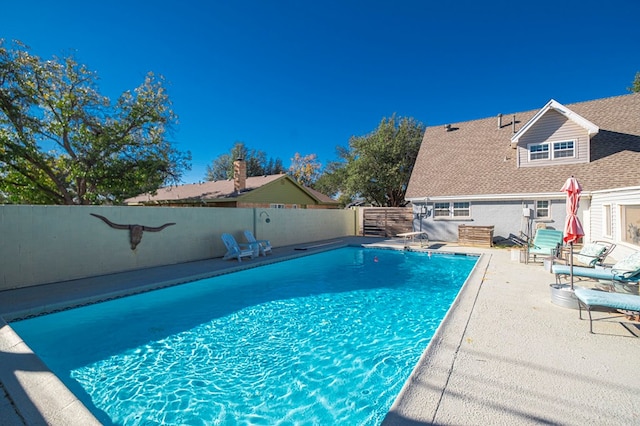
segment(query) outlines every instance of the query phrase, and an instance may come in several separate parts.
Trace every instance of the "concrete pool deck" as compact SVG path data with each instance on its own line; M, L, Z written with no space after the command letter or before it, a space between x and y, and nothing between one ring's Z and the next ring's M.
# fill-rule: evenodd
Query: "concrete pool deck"
M599 312L594 313L594 334L590 334L588 320L579 320L577 311L551 304L549 288L555 278L538 263L523 264L512 260L510 251L432 243L433 250L484 254L480 262L413 372L385 420L384 425L571 424L640 424L640 370L637 366L640 358L640 326L618 314ZM71 304L80 304L117 296L133 288L140 291L185 281L185 277L200 278L259 264L264 261L272 262L342 244L387 244L384 240L355 237L303 246L275 248L271 256L241 262L214 259L8 291L0 292L0 316L8 321L32 314L59 309ZM9 326L0 321L0 425L65 424L96 424L95 419L40 362Z

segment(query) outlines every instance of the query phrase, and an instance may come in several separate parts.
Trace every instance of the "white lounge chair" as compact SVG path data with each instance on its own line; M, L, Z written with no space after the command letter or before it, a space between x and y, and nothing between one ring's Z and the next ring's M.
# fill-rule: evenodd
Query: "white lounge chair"
M244 257L248 257L255 258L258 254L258 247L253 247L247 244L238 244L234 237L230 234L224 233L220 236L223 242L227 249L227 251L223 258L225 260L236 258L240 263L243 256Z
M246 239L250 245L254 245L258 247L259 253L261 255L266 256L267 253L271 253L272 249L271 244L269 240L256 240L253 234L250 230L245 230L244 233Z

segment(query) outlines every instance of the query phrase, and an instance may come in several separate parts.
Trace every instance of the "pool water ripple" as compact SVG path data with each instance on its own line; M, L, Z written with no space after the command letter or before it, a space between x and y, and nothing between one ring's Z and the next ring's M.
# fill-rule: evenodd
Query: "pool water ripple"
M127 298L82 308L51 315L48 321L36 318L11 324L24 339L105 424L378 424L382 420L474 265L476 257L445 256L355 248L346 248ZM57 334L69 347L54 344L51 333ZM120 339L113 345L103 339Z

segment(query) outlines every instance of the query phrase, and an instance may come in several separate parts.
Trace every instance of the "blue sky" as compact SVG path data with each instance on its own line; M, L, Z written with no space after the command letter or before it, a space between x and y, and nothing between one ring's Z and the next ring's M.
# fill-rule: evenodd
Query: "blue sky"
M188 1L139 0L99 2L72 0L3 2L0 38L20 40L30 46L31 52L44 58L71 54L98 74L101 92L115 100L122 92L139 86L148 71L164 76L179 122L170 138L179 150L192 151L192 169L183 176L186 183L204 180L205 167L239 141L274 158L281 158L286 168L295 153L317 154L322 165L337 158L335 146L347 146L350 136L361 136L375 130L381 119L395 114L414 118L428 126L451 123L540 108L552 98L563 104L625 94L640 66L640 2L636 0L541 0L534 2L396 0L392 1L230 0Z

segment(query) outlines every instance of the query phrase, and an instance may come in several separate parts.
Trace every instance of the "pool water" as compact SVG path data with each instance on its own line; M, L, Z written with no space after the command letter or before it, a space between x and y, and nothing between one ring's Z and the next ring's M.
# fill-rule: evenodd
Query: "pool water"
M104 424L136 425L141 424L380 424L476 262L478 257L347 247L163 289L12 323L12 327L23 339Z

